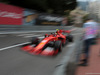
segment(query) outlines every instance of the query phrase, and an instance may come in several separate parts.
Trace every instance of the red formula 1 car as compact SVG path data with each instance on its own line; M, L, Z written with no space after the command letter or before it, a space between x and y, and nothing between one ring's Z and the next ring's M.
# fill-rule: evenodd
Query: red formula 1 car
M57 30L56 33L48 35L49 34L45 34L45 36L42 40L36 37L33 37L30 44L23 45L21 49L35 55L39 55L38 54L46 56L52 56L57 54L62 51L62 46L64 46L67 42L68 44L68 41L72 42L73 41L73 37L74 36L70 35L70 30ZM67 36L62 34L64 33L68 33L68 35Z

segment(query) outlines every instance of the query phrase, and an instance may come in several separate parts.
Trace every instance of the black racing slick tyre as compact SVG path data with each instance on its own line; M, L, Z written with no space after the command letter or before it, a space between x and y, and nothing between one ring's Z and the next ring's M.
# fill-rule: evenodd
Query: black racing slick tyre
M56 41L54 45L54 49L57 50L58 49L60 53L62 50L62 45L61 41Z
M72 35L68 35L67 37L66 35L66 39L70 42L73 42L73 36Z
M39 40L37 37L32 37L31 42L33 44L37 44Z

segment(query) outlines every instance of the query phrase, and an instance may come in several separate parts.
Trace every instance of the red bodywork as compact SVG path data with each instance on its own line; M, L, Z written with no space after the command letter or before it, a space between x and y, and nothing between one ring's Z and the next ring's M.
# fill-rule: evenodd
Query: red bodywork
M60 30L58 31L54 34L49 34L51 35L46 34L44 39L40 42L38 43L40 44L36 45L35 44L23 46L21 49L25 51L27 51L32 54L37 55L41 54L39 55L49 56L56 55L58 53L58 49L56 50L55 51L53 47L46 47L44 50L44 48L48 43L57 41L61 41L62 44L65 44L66 42L66 36L62 34L63 32L66 33L70 33L70 31L68 30ZM63 38L64 39L59 39L59 38Z

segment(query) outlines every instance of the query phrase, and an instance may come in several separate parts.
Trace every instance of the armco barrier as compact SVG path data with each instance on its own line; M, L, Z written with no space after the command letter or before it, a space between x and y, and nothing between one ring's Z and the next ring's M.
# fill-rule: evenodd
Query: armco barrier
M78 38L78 40L75 40L75 41L72 47L70 47L65 55L59 64L59 65L56 69L53 75L75 75L75 69L76 71L78 61L82 50L83 45L82 47L83 43L82 39L81 41L81 36L76 38Z
M8 31L13 30L45 30L43 29L47 30L60 29L66 29L67 28L68 29L73 27L71 26L15 26L11 25L13 26L9 25L11 26L7 25L0 25L0 31L6 30L10 30Z
M21 26L7 25L0 25L0 32L17 32L15 31L19 32L26 31L24 32L29 31L39 31L50 30L53 31L51 30L62 29L68 30L74 27L72 26Z

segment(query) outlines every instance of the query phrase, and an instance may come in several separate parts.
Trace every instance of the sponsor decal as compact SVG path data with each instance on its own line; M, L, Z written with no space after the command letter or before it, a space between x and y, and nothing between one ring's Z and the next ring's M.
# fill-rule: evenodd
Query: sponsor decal
M0 11L0 17L6 17L11 18L18 19L22 17L22 14L19 14L10 12L4 11Z

